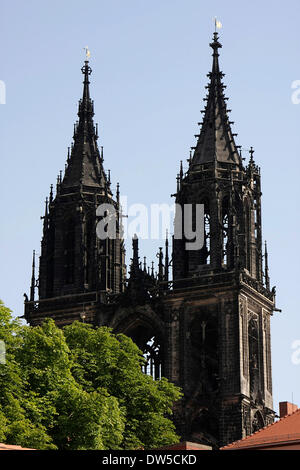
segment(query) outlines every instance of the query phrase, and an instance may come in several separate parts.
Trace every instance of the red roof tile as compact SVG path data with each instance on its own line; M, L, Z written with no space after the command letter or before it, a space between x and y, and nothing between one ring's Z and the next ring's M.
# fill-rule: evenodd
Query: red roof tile
M2 443L0 443L0 450L36 450L34 449L28 448L24 448L20 446L16 445L9 445Z
M300 408L299 408L291 414L284 417L279 420L240 440L221 448L220 450L226 450L255 447L266 445L283 443L300 442Z

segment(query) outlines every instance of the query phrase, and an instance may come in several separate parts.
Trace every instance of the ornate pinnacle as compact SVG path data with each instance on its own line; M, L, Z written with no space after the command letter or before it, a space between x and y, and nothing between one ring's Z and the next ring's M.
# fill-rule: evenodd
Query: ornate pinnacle
M218 49L221 48L222 48L222 44L219 41L218 33L216 32L215 31L213 37L213 41L214 42L210 43L210 47L212 47L213 51L213 56L217 58L219 56Z
M267 289L270 290L270 280L269 275L268 258L267 243L265 240L265 284Z
M163 279L163 256L162 247L159 247L159 253L157 255L159 259L158 270L159 270L158 277L159 281L162 281Z
M31 284L30 293L30 301L34 301L35 295L35 284L36 286L35 277L35 250L33 250L32 270Z
M51 184L50 189L49 202L51 203L53 200L53 184Z
M120 202L120 187L119 183L117 183L116 196L116 198L118 206L119 208Z
M169 245L168 238L168 230L166 230L165 250L165 267L164 280L167 281L169 280L169 256L168 249Z
M85 98L89 98L89 90L88 86L90 82L89 81L89 76L92 72L92 69L88 66L89 62L90 61L86 60L84 65L81 70L84 75L84 90L83 99Z
M180 190L180 178L179 173L176 178L177 182L177 194Z
M180 171L179 175L180 177L180 181L182 181L183 177L183 163L181 159L180 164Z

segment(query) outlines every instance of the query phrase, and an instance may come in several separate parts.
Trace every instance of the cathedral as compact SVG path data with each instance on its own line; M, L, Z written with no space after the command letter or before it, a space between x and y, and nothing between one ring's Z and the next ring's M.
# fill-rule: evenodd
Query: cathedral
M187 207L202 206L203 243L196 249L190 249L185 234L166 239L164 248L159 248L157 269L141 261L138 237L132 239L132 256L128 271L125 262L125 247L122 235L122 212L119 183L114 195L111 188L110 174L104 170L103 148L98 145L98 129L94 122L94 105L90 95L91 68L87 59L83 67L83 94L79 104L72 145L68 152L64 174L60 173L57 179L55 191L52 184L45 205L38 277L35 268L35 252L33 258L30 294L25 294L24 318L33 327L51 316L59 327L78 320L97 326L110 326L114 332L129 335L147 358L143 371L158 380L163 377L181 387L184 396L174 407L173 419L181 439L201 443L217 448L242 438L273 422L274 418L272 391L270 319L275 309L275 288L270 288L267 247L262 241L261 172L254 160L254 149L250 148L248 161L244 163L240 146L236 145L225 94L224 76L219 67L219 51L222 46L216 31L211 42L212 63L203 113L196 145L191 152L187 172L181 165L176 184L176 210L174 226L180 227L179 211L184 216ZM97 225L101 217L96 209L103 204L112 208L116 215L114 237L97 237Z

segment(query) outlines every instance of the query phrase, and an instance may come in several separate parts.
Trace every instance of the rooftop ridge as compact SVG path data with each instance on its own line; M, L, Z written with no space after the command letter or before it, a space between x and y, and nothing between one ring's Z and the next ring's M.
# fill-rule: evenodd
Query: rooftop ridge
M262 442L266 443L275 440L280 443L280 440L276 440L282 438L289 436L294 437L300 438L300 433L291 433L279 435L272 435L265 437L260 437L262 438L257 437L259 435L266 430L278 425L286 420L286 419L298 414L300 415L300 407L293 412L284 416L277 421L269 424L249 435L244 437L243 439L238 440L220 448L222 450L234 447L238 447L242 442L249 441L253 442L253 446L256 443Z

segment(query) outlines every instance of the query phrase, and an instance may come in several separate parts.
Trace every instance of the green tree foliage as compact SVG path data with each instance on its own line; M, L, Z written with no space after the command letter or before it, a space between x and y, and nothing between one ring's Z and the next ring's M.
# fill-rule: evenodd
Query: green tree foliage
M0 437L1 441L23 446L45 449L56 448L52 442L51 438L47 433L46 429L38 420L35 422L31 420L26 410L31 407L36 408L35 400L30 399L30 396L26 394L27 384L21 366L16 357L22 348L22 335L25 330L21 325L19 321L12 319L11 311L0 302L0 340L4 342L6 351L5 358L5 363L0 363Z
M126 449L149 448L179 442L174 426L170 420L173 405L181 396L179 389L165 379L157 381L142 373L141 366L144 360L141 352L131 340L124 335L115 335L106 327L93 328L89 325L76 322L60 330L51 319L45 320L41 326L34 327L22 326L19 321L12 318L11 311L0 302L0 339L6 344L6 363L0 365L0 441L40 449Z
M117 399L125 415L125 427L123 443L123 447L135 449L142 446L153 447L177 441L174 425L166 416L171 415L173 403L180 398L179 390L165 379L156 382L149 376L144 374L141 369L144 359L141 352L131 339L121 334L113 335L109 328L102 327L94 329L89 325L78 322L74 323L63 328L67 343L71 351L73 364L72 371L73 375L87 392L94 391L99 387L104 387Z

